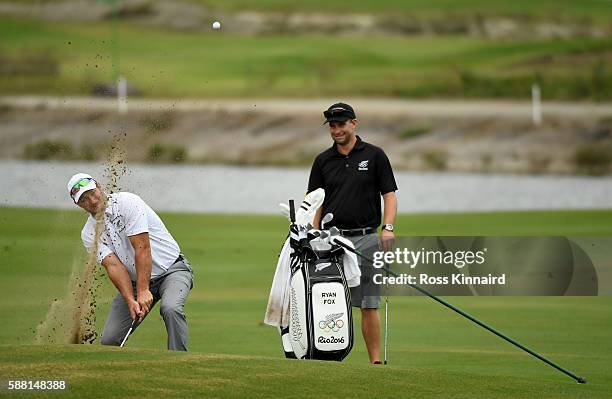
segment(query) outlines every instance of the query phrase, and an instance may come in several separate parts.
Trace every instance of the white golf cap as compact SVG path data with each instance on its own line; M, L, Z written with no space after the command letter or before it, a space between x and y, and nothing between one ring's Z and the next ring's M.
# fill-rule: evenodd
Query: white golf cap
M67 187L70 196L76 204L81 196L85 192L96 188L96 182L93 177L88 174L84 173L78 173L73 175L68 182Z

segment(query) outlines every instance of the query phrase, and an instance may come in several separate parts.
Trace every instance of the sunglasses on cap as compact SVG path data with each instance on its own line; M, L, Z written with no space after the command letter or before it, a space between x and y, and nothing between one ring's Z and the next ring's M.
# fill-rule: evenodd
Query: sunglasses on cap
M345 116L350 117L352 113L350 110L340 107L337 107L330 109L323 112L325 118L330 118L334 116L338 116L344 114L349 114Z
M70 193L70 197L74 200L75 195L78 193L81 188L87 186L90 182L95 180L92 178L84 178L80 180L71 188Z

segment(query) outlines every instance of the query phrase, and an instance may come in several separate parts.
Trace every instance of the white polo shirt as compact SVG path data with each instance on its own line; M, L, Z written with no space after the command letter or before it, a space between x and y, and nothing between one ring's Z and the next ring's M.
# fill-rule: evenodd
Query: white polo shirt
M147 232L150 240L152 260L151 278L161 275L174 263L180 253L180 248L156 213L137 195L126 192L122 192L109 195L104 217L104 230L101 232L96 256L99 263L111 253L115 253L128 270L131 280L136 282L135 252L128 237ZM81 238L86 249L91 253L94 246L96 219L90 215L82 229Z

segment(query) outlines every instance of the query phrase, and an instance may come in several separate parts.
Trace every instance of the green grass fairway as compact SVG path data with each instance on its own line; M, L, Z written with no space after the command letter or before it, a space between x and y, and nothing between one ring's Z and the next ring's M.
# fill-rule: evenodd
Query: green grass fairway
M0 282L0 381L11 379L67 379L70 397L125 397L162 395L169 397L318 397L332 394L360 398L607 398L612 390L609 368L612 360L612 297L454 297L447 300L590 381L580 386L569 378L425 297L390 298L389 367L367 365L367 356L359 328L360 316L355 313L355 347L344 363L284 360L276 330L261 324L278 251L286 234L287 222L278 216L161 214L195 269L195 285L186 306L190 328L190 353L173 353L165 350L165 331L157 307L122 349L90 345L33 345L34 329L44 317L53 299L66 295L70 270L86 258L78 237L86 214L76 211L0 208L0 255L2 271ZM436 215L402 215L398 218L399 234L429 235L485 234L490 235L612 235L612 211L495 213ZM107 281L103 287L97 326L101 330L114 289Z

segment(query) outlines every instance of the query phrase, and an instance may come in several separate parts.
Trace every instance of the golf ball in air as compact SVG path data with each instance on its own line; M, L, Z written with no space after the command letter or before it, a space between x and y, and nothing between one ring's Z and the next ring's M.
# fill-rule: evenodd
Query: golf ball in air
M213 29L215 29L216 30L221 28L221 23L218 21L214 21L212 24Z

